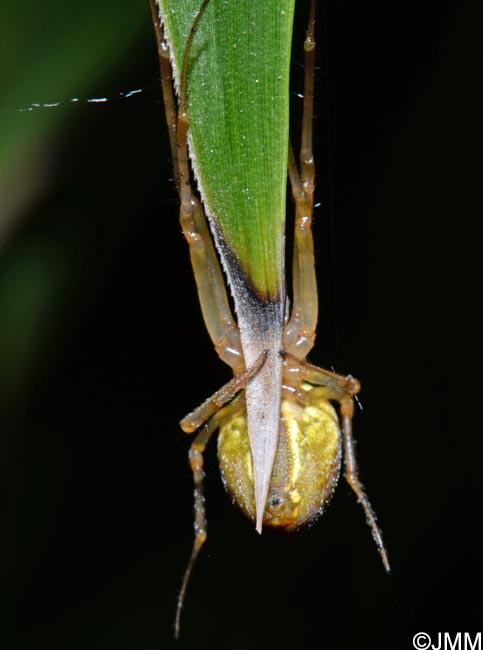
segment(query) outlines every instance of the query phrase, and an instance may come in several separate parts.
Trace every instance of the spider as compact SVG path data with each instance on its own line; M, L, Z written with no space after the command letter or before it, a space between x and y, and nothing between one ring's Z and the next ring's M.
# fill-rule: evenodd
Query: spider
M310 13L304 44L304 93L300 155L298 164L290 144L288 159L288 175L295 207L294 240L291 307L284 296L278 301L259 295L238 263L215 222L211 223L213 236L235 295L238 322L231 312L223 274L201 202L191 185L187 138L189 126L187 103L188 62L194 37L209 0L204 0L195 18L187 40L179 83L179 104L175 100L169 49L154 0L150 0L157 41L164 101L174 167L175 180L180 199L180 222L188 244L201 307L206 326L218 356L233 369L234 378L182 420L179 424L185 433L196 434L188 454L194 480L194 543L178 599L174 634L179 635L181 612L187 587L195 560L208 535L203 493L203 453L212 435L218 430L218 458L224 486L244 513L254 521L258 532L265 526L294 531L320 516L336 485L343 455L345 466L345 477L363 508L385 568L390 571L387 555L375 516L359 480L352 433L353 399L360 389L360 383L351 376L343 376L310 364L306 358L314 344L318 306L312 229L315 171L312 143L312 117L314 100L315 28L315 0L311 0ZM341 424L331 401L339 403Z

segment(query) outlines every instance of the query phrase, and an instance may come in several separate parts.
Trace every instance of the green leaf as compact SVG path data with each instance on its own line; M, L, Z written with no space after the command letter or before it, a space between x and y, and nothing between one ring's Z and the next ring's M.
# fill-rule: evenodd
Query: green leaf
M189 60L187 90L191 153L205 208L250 284L262 298L272 301L284 300L284 237L289 115L289 69L294 0L234 1L211 0L196 32ZM187 40L196 14L200 7L201 0L160 0L161 11L171 49L178 84Z
M187 104L191 157L205 209L210 219L215 241L233 294L245 368L252 368L262 354L266 355L263 366L245 387L248 432L252 457L257 529L260 533L279 435L282 371L281 355L285 309L285 275L284 248L289 116L289 69L294 0L211 0L197 27L189 57L187 75ZM179 87L188 37L201 4L200 0L158 0L174 66L175 80Z

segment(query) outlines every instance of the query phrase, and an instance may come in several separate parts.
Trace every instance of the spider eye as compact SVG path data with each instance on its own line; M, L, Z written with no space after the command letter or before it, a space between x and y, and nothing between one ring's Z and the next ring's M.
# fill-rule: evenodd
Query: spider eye
M283 503L283 499L278 495L276 494L271 496L270 496L268 500L268 504L271 508L275 508Z

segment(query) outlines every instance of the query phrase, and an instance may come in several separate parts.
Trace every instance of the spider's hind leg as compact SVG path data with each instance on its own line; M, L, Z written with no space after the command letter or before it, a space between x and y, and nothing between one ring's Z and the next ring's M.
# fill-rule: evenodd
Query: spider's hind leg
M390 571L389 561L377 520L368 498L365 493L359 477L355 453L355 444L352 431L352 423L354 408L354 397L360 390L360 383L351 376L345 376L334 373L297 359L288 353L283 353L289 369L296 375L299 382L305 381L314 386L308 393L307 398L310 402L321 398L339 402L342 425L342 432L344 448L345 477L363 508L386 571Z
M186 592L197 557L207 538L207 523L204 494L204 454L206 447L214 432L224 425L226 421L234 416L243 409L243 400L237 399L215 413L202 428L196 436L191 445L189 453L189 460L194 482L194 538L192 550L183 578L181 588L178 595L175 622L175 638L179 637L181 617Z

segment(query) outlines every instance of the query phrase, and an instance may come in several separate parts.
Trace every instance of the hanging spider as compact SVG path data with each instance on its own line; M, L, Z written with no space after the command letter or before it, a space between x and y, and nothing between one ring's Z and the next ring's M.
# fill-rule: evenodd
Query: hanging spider
M181 609L194 563L207 535L203 490L203 453L212 435L218 430L218 458L224 485L244 513L254 521L259 533L264 525L290 531L300 528L320 516L335 487L344 456L346 479L362 505L385 567L389 571L388 558L374 513L359 481L352 434L353 400L360 388L359 382L351 376L343 376L312 365L305 360L314 343L318 306L312 230L312 220L315 171L312 144L312 119L314 98L315 28L315 0L311 0L309 21L304 44L304 92L301 143L298 165L293 150L289 145L288 174L295 207L295 217L291 307L284 309L279 330L267 316L271 307L256 296L243 274L232 260L226 243L213 225L216 243L231 283L244 291L245 301L254 303L250 336L258 341L258 346L252 346L231 313L224 278L202 205L191 185L187 139L189 126L187 103L188 63L193 40L209 0L204 0L195 18L187 40L179 83L179 104L175 102L169 49L154 0L150 1L157 38L164 100L177 188L180 198L180 222L188 244L204 321L217 353L233 370L234 378L180 422L182 430L189 434L197 432L189 453L194 482L194 545L178 597L175 631L179 635ZM331 401L339 403L341 424Z

